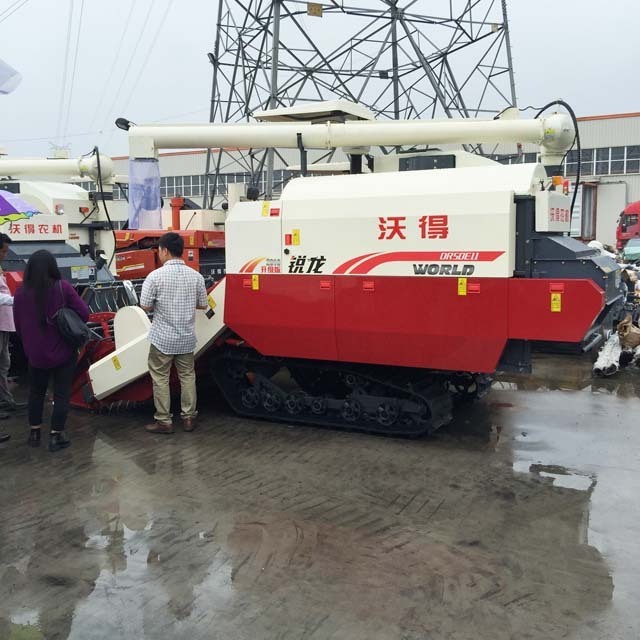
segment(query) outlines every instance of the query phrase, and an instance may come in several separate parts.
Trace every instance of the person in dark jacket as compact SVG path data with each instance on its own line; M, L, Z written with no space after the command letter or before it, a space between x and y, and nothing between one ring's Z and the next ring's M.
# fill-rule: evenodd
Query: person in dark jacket
M56 312L64 306L74 310L85 323L89 316L89 309L71 285L62 279L54 256L46 250L39 250L32 254L25 269L23 286L16 292L14 299L14 317L16 330L21 339L29 364L28 420L31 428L28 443L32 446L39 446L44 405L49 379L53 378L54 402L49 443L49 451L55 451L69 446L70 442L65 433L65 428L77 355L75 349L67 344L58 330L55 318Z

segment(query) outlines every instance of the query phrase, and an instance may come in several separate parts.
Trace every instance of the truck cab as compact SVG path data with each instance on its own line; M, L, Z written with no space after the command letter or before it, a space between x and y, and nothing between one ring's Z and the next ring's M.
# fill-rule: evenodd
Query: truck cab
M622 212L618 221L618 226L616 230L616 248L621 251L631 238L640 237L640 200L628 205Z

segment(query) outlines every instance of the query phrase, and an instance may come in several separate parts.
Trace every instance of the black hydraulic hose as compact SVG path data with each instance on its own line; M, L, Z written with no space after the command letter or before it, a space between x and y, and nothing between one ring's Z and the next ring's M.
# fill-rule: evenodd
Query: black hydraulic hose
M108 264L108 268L110 269L115 256L116 244L117 244L115 230L114 226L109 214L104 193L102 174L99 149L96 145L93 150L93 151L96 156L98 173L98 179L101 197L105 212L114 241L114 249Z
M572 215L577 195L578 188L580 183L581 171L581 147L579 131L577 118L574 111L570 105L563 100L559 99L551 102L544 106L536 113L535 118L537 118L545 111L551 107L557 105L564 107L571 116L575 130L574 142L563 158L563 161L573 149L574 143L576 146L578 155L576 176L574 184L574 192L572 198L570 210Z

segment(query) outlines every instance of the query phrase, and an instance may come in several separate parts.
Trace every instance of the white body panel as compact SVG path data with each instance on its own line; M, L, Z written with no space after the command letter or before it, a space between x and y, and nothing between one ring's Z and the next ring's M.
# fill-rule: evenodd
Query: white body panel
M106 191L110 190L115 178L111 157L100 155L100 171L98 171L98 160L96 155L74 159L60 158L18 158L6 157L0 158L0 175L13 179L30 178L46 179L42 182L20 181L20 196L35 208L39 213L31 219L8 230L2 228L3 232L9 233L14 241L67 241L78 250L81 244L89 245L89 232L81 227L69 229L69 224L80 223L87 214L79 211L79 207L87 208L87 213L94 209L86 191L75 185L62 182L47 182L46 178L72 181L89 178L97 182L101 180ZM107 260L111 259L115 250L113 234L109 231L95 231L96 250L103 251ZM106 222L107 218L101 204L84 222ZM118 216L119 207L109 202L109 213L112 221L127 219L127 214ZM56 216L56 207L63 207L64 213Z
M270 215L271 211L277 209L282 213L282 201L275 200L267 202L241 202L235 205L228 216L225 230L226 236L226 267L227 273L279 273L282 269L282 229L280 216ZM255 265L250 270L246 270L254 261ZM265 210L267 215L262 215Z
M570 232L571 222L571 197L560 192L544 191L540 191L536 193L536 218L535 227L537 232Z
M208 298L211 309L215 311L214 315L209 316L207 311L196 310L196 344L195 355L196 359L205 352L220 335L226 327L223 322L224 318L224 307L226 288L226 283L223 278L215 286L209 294Z
M280 201L267 203L264 217L264 203L242 203L233 208L227 219L227 273L276 273L268 265L278 265L283 273L302 274L366 274L392 276L437 275L451 276L512 277L515 261L515 195L533 195L546 174L540 165L494 165L446 170L305 178L292 180L284 190ZM361 266L371 257L379 262L370 267ZM273 209L278 209L278 216L270 215ZM394 233L395 218L399 229Z
M286 122L306 120L311 121L320 121L335 120L339 118L347 120L375 120L375 114L370 110L362 105L345 100L337 100L298 104L290 107L282 107L261 111L254 112L253 116L257 121L278 122Z
M138 307L122 307L117 313L114 320L114 329L116 349L104 358L92 364L89 369L89 376L94 397L100 401L148 373L148 357L150 345L148 335L151 324L144 311ZM225 328L223 317L225 290L225 282L223 278L209 294L209 304L215 312L212 316L205 311L196 311L196 335L197 341L195 353L196 359L204 353Z
M225 215L223 210L205 210L199 209L197 210L181 210L180 215L180 229L185 230L222 231L224 230Z
M37 214L28 219L14 221L20 226L11 225L11 220L0 218L0 231L8 233L14 241L65 241L78 250L81 244L89 245L89 230L80 226L69 226L81 224L87 214L81 208L90 212L95 208L86 190L74 184L39 181L19 181L20 192L19 196L33 207ZM113 235L110 230L95 232L96 248L103 251L108 261L113 254L114 248ZM127 210L121 203L110 201L108 205L111 220L116 223L127 219ZM84 223L108 221L100 202L99 207ZM60 210L60 206L65 213L55 214L56 209ZM34 229L25 227L27 224L35 225Z
M114 320L114 329L116 348L112 353L91 365L89 369L89 375L94 396L98 399L104 398L146 374L149 370L147 365L149 350L148 334L151 324L145 312L140 307L123 307L117 313Z

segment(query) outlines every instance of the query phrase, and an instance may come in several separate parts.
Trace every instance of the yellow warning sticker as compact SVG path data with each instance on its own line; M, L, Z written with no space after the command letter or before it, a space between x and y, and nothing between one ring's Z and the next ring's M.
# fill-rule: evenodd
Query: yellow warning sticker
M126 232L125 235L125 241L128 241L130 239L131 235L129 232Z
M194 245L195 241L195 239L193 235L192 234L189 238L189 243L192 247Z
M457 290L457 294L460 296L466 296L467 294L467 278L458 278Z
M119 371L121 368L121 364L117 356L115 356L111 358L113 364L116 371Z
M208 300L208 304L211 310L215 309L216 305L215 301L211 295L209 295L207 299Z
M551 296L550 301L550 308L551 312L562 312L562 294L557 292L555 293L553 292L549 295Z
M253 274L252 277L252 290L256 291L259 290L259 275L257 274Z
M298 246L296 245L300 245L300 229L293 229L292 232L292 244Z
M269 217L270 201L264 201L262 204L262 216L264 217Z

